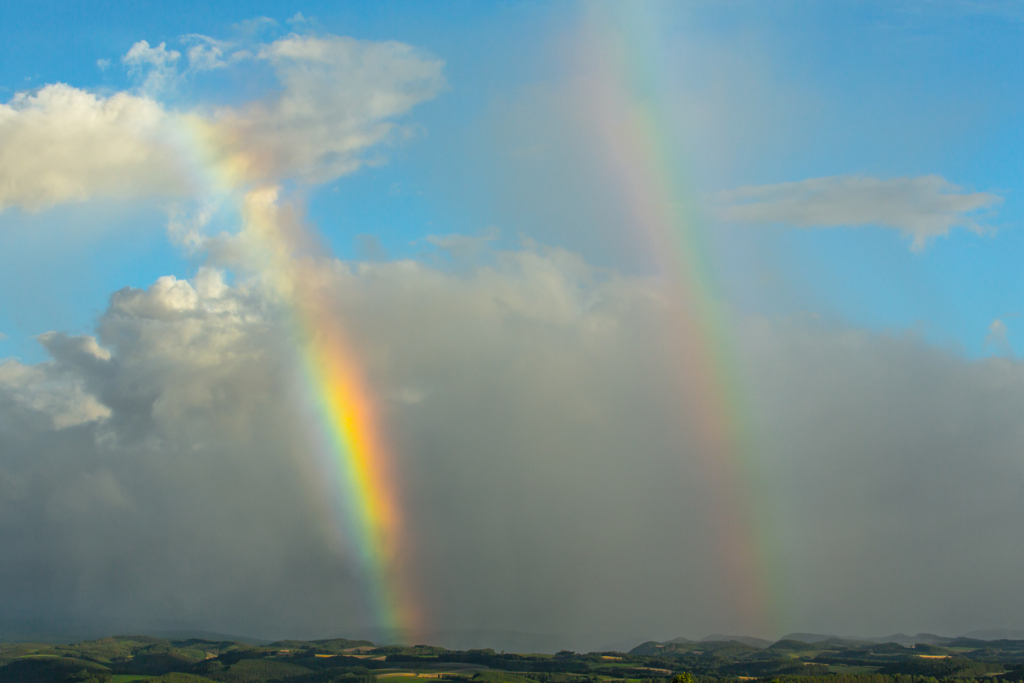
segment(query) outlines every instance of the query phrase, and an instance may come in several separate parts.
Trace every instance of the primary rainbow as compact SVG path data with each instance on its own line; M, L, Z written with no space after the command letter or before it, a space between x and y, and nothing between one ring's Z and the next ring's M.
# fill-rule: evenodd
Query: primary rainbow
M242 268L256 273L281 302L290 319L298 362L317 427L313 431L306 464L318 474L322 508L328 508L329 522L357 558L356 567L365 589L365 602L376 641L399 642L422 634L422 612L409 571L412 562L399 498L401 488L377 409L375 395L345 330L334 289L333 260L322 256L291 207L280 201L280 186L273 181L272 162L254 146L238 144L239 133L229 119L220 121L187 114L182 119L180 147L215 204L241 214L242 230L235 238L247 257Z
M324 436L323 473L327 478L328 503L335 508L335 518L344 524L351 545L356 552L376 627L383 631L385 641L413 637L419 632L419 612L406 570L407 544L403 536L403 520L397 498L399 487L391 464L392 459L384 440L371 389L348 340L328 285L332 280L328 263L312 254L303 254L305 235L295 219L282 214L276 186L250 190L241 201L245 235L251 242L259 269L272 288L281 296L290 312L309 393L315 404Z
M669 283L685 416L711 486L715 507L713 514L722 570L729 582L734 603L730 608L747 632L769 634L774 631L774 610L769 589L772 572L764 544L766 516L758 494L749 438L750 426L731 345L727 316L716 298L710 256L686 190L687 184L680 159L678 127L671 122L671 102L667 94L669 54L659 40L660 29L649 2L590 5L581 42L581 115L594 131L604 150L608 170L620 192L631 224L653 253Z

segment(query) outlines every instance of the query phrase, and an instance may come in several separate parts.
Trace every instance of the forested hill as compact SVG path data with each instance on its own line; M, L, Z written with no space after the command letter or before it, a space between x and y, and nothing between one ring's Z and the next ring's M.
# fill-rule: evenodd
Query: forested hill
M434 683L668 683L681 674L691 674L696 683L738 683L743 680L770 683L961 683L1024 681L1024 641L951 639L941 645L921 643L909 647L895 642L867 642L831 638L811 643L790 637L767 645L731 640L647 642L626 653L616 652L537 654L500 653L490 649L460 651L428 646L378 646L370 642L340 639L309 641L286 640L263 645L193 638L178 640L139 636L120 636L68 645L40 644L0 644L0 683L127 683L131 681L158 681L164 683L415 683L409 679L434 679Z

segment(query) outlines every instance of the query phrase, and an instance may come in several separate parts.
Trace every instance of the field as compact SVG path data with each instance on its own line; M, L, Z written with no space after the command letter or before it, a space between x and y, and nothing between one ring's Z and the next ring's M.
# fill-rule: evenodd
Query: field
M974 641L953 638L940 645L925 643L908 646L897 643L829 639L811 644L793 639L775 642L703 641L646 642L627 652L532 654L499 653L489 649L460 651L428 646L378 646L363 640L282 641L265 645L195 639L173 640L131 635L65 645L47 644L0 644L0 683L127 683L131 682L178 683L448 683L671 683L677 677L697 683L738 683L745 680L778 683L970 683L982 680L992 683L1024 682L1024 641Z

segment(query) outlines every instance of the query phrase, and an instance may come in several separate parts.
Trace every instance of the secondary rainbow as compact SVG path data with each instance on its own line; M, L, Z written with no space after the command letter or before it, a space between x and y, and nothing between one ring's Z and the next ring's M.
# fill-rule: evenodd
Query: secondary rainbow
M715 294L712 263L691 201L680 157L679 135L671 120L671 102L667 95L669 54L659 40L660 26L649 2L591 6L581 35L579 111L585 123L592 125L631 224L659 262L669 290L686 419L711 486L715 507L713 515L722 568L734 597L733 612L747 632L772 633L776 616L770 591L772 572L765 545L766 520L751 456L750 427L726 315Z

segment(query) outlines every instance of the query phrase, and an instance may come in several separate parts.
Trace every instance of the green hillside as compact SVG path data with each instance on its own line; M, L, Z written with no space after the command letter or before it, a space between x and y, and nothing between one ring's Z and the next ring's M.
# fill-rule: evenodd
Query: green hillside
M809 643L791 637L761 648L735 640L690 642L684 639L643 643L627 653L613 652L538 654L505 653L487 649L461 651L423 645L378 647L368 641L337 639L309 641L285 640L263 645L198 639L172 640L142 636L117 636L72 644L16 643L0 645L0 683L135 683L139 681L167 683L673 683L681 675L692 675L693 683L961 683L1024 683L1024 640L981 641L951 638L942 644L924 643L908 646L893 642L878 643L831 638Z

